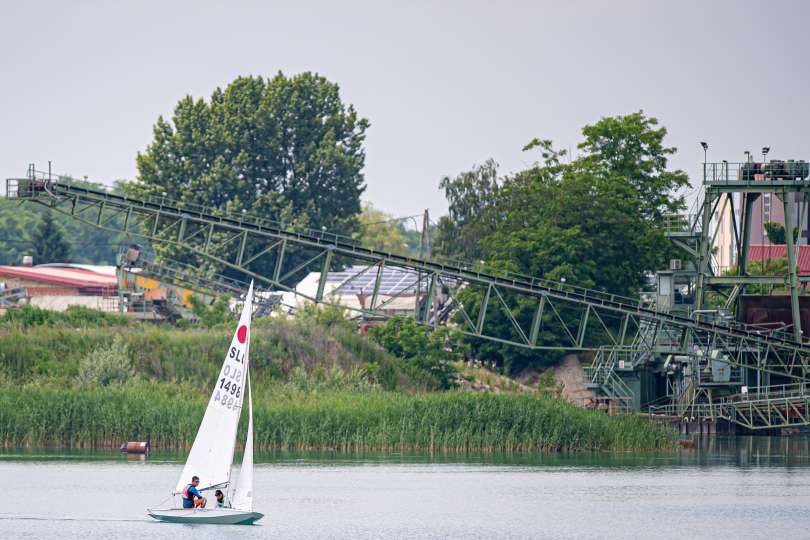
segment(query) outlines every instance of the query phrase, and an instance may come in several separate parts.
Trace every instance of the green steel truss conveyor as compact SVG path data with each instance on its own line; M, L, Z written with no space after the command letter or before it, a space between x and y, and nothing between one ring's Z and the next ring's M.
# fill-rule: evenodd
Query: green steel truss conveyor
M91 225L158 244L170 244L255 280L269 290L291 291L317 303L341 305L337 293L365 275L368 301L356 310L370 317L386 317L396 299L415 298L416 319L431 326L442 322L453 311L458 329L467 335L534 350L595 351L597 359L592 373L593 383L624 392L625 386L615 379L620 355L626 355L630 366L651 355L674 354L695 358L708 358L720 351L731 366L772 374L792 384L804 384L810 365L810 346L793 341L789 336L773 336L735 326L700 321L688 316L658 309L649 300L628 298L556 282L470 265L415 258L368 249L356 241L324 231L294 230L267 219L175 202L162 197L134 198L60 180L52 181L29 172L29 178L7 179L7 197L23 203L37 203ZM381 278L386 267L413 275L410 285L394 293L381 295ZM350 264L364 268L333 289L327 290L326 275ZM321 271L316 293L306 296L295 288L303 271ZM529 302L534 313L530 320L518 320L515 313ZM717 402L705 416L722 419L728 413ZM258 261L272 272L254 270ZM552 331L555 339L543 339Z

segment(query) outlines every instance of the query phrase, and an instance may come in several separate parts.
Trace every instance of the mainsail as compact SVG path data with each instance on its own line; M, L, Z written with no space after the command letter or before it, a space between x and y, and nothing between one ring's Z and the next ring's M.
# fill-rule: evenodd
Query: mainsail
M239 474L237 487L234 495L233 504L233 508L246 511L252 511L253 507L253 423L252 394L249 374L248 373L247 382L248 402L249 416L245 447L241 469Z
M184 468L174 492L181 493L194 475L200 478L198 489L202 490L224 485L229 482L237 431L245 390L245 384L248 368L251 316L253 300L253 283L251 282L244 304L237 329L233 337L215 385L209 402Z

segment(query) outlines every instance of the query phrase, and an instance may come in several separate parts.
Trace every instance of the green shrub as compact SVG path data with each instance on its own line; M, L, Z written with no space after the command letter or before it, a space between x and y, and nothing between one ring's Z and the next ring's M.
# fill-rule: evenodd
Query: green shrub
M192 311L197 318L200 325L209 328L227 323L233 323L236 317L230 312L229 303L229 298L223 295L214 301L210 306L206 305L202 299L195 295L193 295L188 299L192 306Z
M312 322L330 329L334 329L338 328L346 330L356 330L356 326L354 322L346 317L346 311L338 306L324 305L320 305L309 303L297 311L295 317L299 320L308 322Z
M120 335L116 335L112 343L108 346L99 346L81 360L78 375L80 384L85 385L94 384L104 386L114 382L123 383L127 381L132 368L129 348Z
M132 321L124 315L115 314L81 306L70 306L63 312L47 310L32 306L25 305L18 308L8 310L0 319L0 323L10 323L26 327L35 326L64 324L73 327L89 328L94 327L125 326L130 325Z
M452 331L444 326L429 332L426 327L418 325L414 319L409 317L395 317L390 319L384 324L372 327L368 334L378 343L388 351L396 356L409 360L412 364L430 374L436 382L439 388L447 389L454 386L457 372L451 362L461 359L461 355L453 352L450 347L456 339Z
M548 368L538 377L537 387L539 391L549 395L556 396L561 396L564 389L564 386L556 381L553 368Z
M345 371L335 366L328 370L318 369L308 372L300 366L296 366L291 373L288 384L291 389L298 392L336 391L336 390L357 391L361 392L378 389L379 385L369 375L365 369L358 367Z

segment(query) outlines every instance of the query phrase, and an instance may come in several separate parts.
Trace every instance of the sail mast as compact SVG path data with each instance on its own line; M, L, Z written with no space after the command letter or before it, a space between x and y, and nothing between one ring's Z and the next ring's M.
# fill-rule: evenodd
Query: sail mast
M213 390L206 410L185 465L175 489L175 493L180 493L191 480L192 476L200 476L200 490L227 485L230 479L230 473L235 446L238 425L245 393L245 384L248 368L250 329L253 300L253 282L251 282L244 304L239 321Z
M248 406L249 415L244 454L235 495L234 493L233 507L239 510L252 511L253 507L253 418L252 393L249 372L247 378Z

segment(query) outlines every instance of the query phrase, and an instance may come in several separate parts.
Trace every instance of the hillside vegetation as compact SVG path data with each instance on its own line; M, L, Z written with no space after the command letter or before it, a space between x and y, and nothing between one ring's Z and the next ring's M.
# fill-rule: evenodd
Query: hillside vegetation
M118 343L122 344L130 364L127 379L186 383L208 387L217 375L233 332L232 324L223 324L210 328L178 328L134 322L122 316L76 307L60 313L26 307L8 312L0 321L0 376L18 383L57 382L61 384L86 386L98 381L79 379L82 359L93 359ZM255 385L273 384L304 376L314 381L325 380L335 372L346 373L387 390L432 390L441 384L428 370L389 353L368 339L359 335L346 322L305 315L297 318L278 317L254 320L251 344L251 370Z
M425 342L428 358L416 356L421 338L402 320L375 332L383 344L399 335L410 336L406 344L393 353L355 331L341 319L315 312L294 318L280 317L255 320L251 343L252 378L254 390L257 447L262 450L391 450L470 451L637 450L671 448L672 436L649 421L630 417L620 418L578 408L547 392L476 393L456 388L444 389L454 368L436 347ZM193 440L232 332L231 326L182 329L131 322L119 316L73 308L64 314L48 314L28 307L0 318L0 444L7 446L114 447L127 440L150 440L158 448L188 448Z

